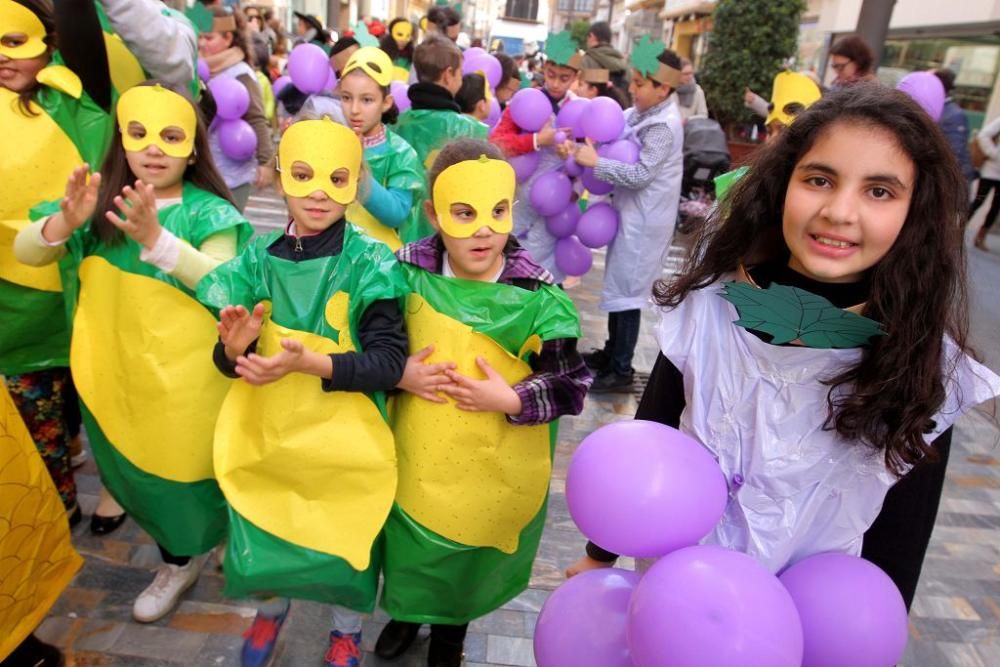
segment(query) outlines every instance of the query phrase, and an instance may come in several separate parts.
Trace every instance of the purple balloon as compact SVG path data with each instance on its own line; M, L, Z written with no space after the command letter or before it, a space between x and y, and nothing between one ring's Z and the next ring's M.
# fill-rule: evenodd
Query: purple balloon
M610 193L614 189L613 185L596 177L593 168L587 167L582 170L581 180L587 191L594 195L602 195Z
M658 557L677 549L695 544L711 531L722 515L728 499L727 483L715 458L698 441L675 429L652 421L633 420L612 423L598 429L585 438L574 453L567 471L566 498L571 516L584 535L600 546L615 553L638 557Z
M310 43L297 45L288 56L287 69L292 81L297 89L307 94L316 94L324 91L329 78L330 62L325 52L317 45Z
M408 85L401 81L393 80L390 84L390 92L400 113L403 113L411 108L411 102L408 96Z
M535 150L528 153L513 157L508 160L514 169L517 181L522 183L528 180L535 172L540 164L541 154Z
M491 96L489 103L490 110L485 122L491 128L495 127L501 118L502 112L498 101L495 96Z
M572 183L566 175L558 171L550 171L539 176L532 185L529 195L529 199L532 206L540 215L545 216L555 215L561 211L570 203L572 195Z
M257 146L257 137L252 127L245 121L241 119L225 120L218 124L219 143L225 155L234 160L248 160L254 156Z
M554 139L557 144L562 144L567 141L567 136L565 132L561 131L557 131L554 136Z
M583 114L588 107L590 100L585 98L576 98L565 103L561 108L557 116L556 126L562 128L571 128L574 139L583 139L585 136L582 125L581 120Z
M619 225L619 217L617 211L609 204L605 202L600 202L589 207L582 215L577 226L576 235L583 244L590 248L599 248L607 245L613 240L617 233Z
M618 103L607 97L598 97L591 100L581 117L580 122L585 136L599 142L610 142L618 139L625 127L624 113Z
M668 554L652 566L635 589L629 607L627 640L635 667L730 667L734 665L757 665L771 667L800 667L803 654L802 628L792 598L774 575L749 555L713 546L691 546Z
M336 74L331 66L328 70L328 77L326 83L324 87L324 92L331 92L336 89L338 84L338 80Z
M635 142L626 139L622 139L601 147L604 152L598 151L601 156L628 164L634 164L638 162L640 153L640 147Z
M801 620L804 639L803 667L837 667L843 665L862 667L889 667L896 664L904 652L908 635L906 607L900 592L889 577L875 565L861 558L839 553L826 553L809 557L788 568L779 578L793 599Z
M486 79L491 89L495 89L502 78L502 66L497 58L487 53L468 55L467 51L463 61L463 74L477 73L481 71L485 73Z
M542 129L552 116L552 107L548 98L541 90L530 88L520 89L512 98L509 105L512 119L520 129L529 132L536 132Z
M291 79L288 75L284 75L277 78L272 84L272 92L276 97L287 85L291 84Z
M481 55L486 55L487 51L480 47L470 47L463 52L463 57L466 59L476 56Z
M572 202L560 212L553 216L547 217L545 222L547 231L555 237L560 239L568 237L574 234L582 214L578 205L576 202Z
M210 78L210 69L206 61L200 58L199 58L197 62L197 72L199 79L203 82L208 82Z
M569 176L574 178L579 177L583 174L584 168L578 164L573 156L568 156L564 162L564 169Z
M583 572L565 582L548 597L538 617L534 635L534 654L538 667L633 667L625 637L629 599L640 578L639 573L618 569L596 569Z
M249 108L250 102L250 97L246 87L235 78L227 77L216 77L207 84L215 101L218 117L224 120L236 120L242 118Z
M569 276L582 276L592 267L593 259L591 251L574 236L570 236L556 241L555 254L555 261L558 269Z
M943 112L946 95L943 85L939 79L932 72L911 72L898 82L896 88L910 96L915 101L929 114L934 122L938 122Z

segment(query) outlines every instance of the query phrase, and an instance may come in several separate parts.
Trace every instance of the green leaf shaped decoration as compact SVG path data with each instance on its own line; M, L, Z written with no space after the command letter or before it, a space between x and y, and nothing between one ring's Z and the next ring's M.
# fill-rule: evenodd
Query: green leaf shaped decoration
M747 283L726 282L721 296L735 306L741 317L733 323L747 329L772 335L771 344L779 345L797 342L807 347L820 349L861 347L874 337L886 334L878 322L836 307L828 300L804 290L773 283L765 290Z
M633 49L630 61L632 66L645 77L649 77L657 72L661 63L658 58L666 48L664 42L659 40L655 41L651 41L648 35L644 35Z
M363 22L359 22L353 27L354 35L354 39L363 47L378 47L379 43L377 38L369 33L367 25Z
M200 33L207 33L212 32L214 14L201 3L196 1L192 6L186 9L185 14Z
M577 44L573 38L570 31L563 31L559 33L550 33L545 43L545 52L549 59L560 65L567 65L572 57L577 53Z

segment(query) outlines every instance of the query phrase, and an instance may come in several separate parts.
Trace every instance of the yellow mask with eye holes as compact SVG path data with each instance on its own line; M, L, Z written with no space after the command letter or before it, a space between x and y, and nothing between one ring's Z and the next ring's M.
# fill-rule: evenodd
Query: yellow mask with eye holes
M402 21L397 23L392 27L391 34L394 39L398 42L407 42L411 41L413 32L413 25L408 21Z
M135 86L124 93L119 100L117 107L117 116L124 149L130 152L139 152L144 150L150 145L155 145L166 155L176 158L185 158L193 154L195 137L197 130L197 117L193 105L182 96L158 85L153 86ZM178 128L184 135L183 141L167 142L163 135L168 128ZM140 138L133 137L129 131L130 123L138 123L144 128L145 134Z
M512 209L516 184L514 169L504 160L490 159L482 155L476 160L468 160L457 163L443 170L436 179L433 190L433 205L443 233L454 238L469 238L486 225L495 233L506 234L512 230ZM474 209L476 216L472 221L455 220L451 212L451 206L457 203L465 204ZM495 206L506 201L508 205L506 212L500 220L492 217Z
M309 120L297 122L291 125L282 137L279 146L279 167L282 187L286 195L299 198L307 197L317 191L323 191L334 201L342 205L349 205L356 197L363 152L360 139L350 129L327 118L319 120ZM299 181L293 177L292 167L295 162L305 163L314 173L308 180ZM335 185L332 180L333 174L342 168L348 172L348 177L343 185Z
M387 53L376 47L362 47L353 53L342 71L342 77L359 68L380 86L384 87L389 86L392 80L393 68L392 62Z
M21 60L34 58L43 54L48 47L45 43L46 31L43 24L35 14L22 5L11 0L0 0L0 54L14 60ZM16 46L6 46L7 41L11 35L23 35L27 37L24 43Z

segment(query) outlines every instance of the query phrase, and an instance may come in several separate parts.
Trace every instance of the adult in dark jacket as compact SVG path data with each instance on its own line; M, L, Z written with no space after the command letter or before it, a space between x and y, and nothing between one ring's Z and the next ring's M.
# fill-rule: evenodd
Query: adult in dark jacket
M968 147L970 135L967 116L960 106L951 98L956 75L952 70L945 68L933 71L941 82L946 92L945 106L940 119L939 124L961 167L963 174L970 183L978 177L978 172L972 163Z
M592 24L586 38L587 47L583 63L583 69L604 69L609 71L611 82L620 90L627 90L629 85L628 74L628 65L624 56L610 44L611 38L611 30L608 22L601 21Z

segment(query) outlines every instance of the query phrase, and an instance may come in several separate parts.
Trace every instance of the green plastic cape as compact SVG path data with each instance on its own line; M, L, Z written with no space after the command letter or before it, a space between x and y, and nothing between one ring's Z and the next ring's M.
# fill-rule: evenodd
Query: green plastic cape
M214 479L208 478L188 482L168 479L135 463L137 456L122 453L155 447L156 443L114 441L105 431L124 414L158 409L140 398L149 383L140 370L134 381L144 386L128 387L132 377L128 355L143 354L155 357L157 347L164 345L152 325L179 319L182 313L149 312L142 307L142 294L162 294L164 283L189 296L174 295L181 300L179 308L188 311L206 327L196 333L201 339L215 339L211 316L192 296L194 292L155 267L139 260L140 246L126 236L120 244L110 246L95 239L87 226L76 232L66 245L70 256L62 263L71 271L100 257L106 274L124 273L123 292L107 296L109 300L123 299L122 307L106 328L85 326L93 299L86 299L86 281L82 286L73 342L72 369L80 390L82 412L92 448L105 486L142 528L174 555L195 555L204 553L217 544L225 534L227 520L224 500ZM229 202L185 182L181 203L159 211L160 224L180 239L197 247L212 235L231 228L237 231L237 248L242 248L253 233L250 225ZM181 439L185 445L200 439L210 453L214 413L207 415L208 432L184 435L187 425L178 413L174 431L161 435L171 446ZM194 364L206 374L216 374L209 353L199 346L194 350L182 340L175 344L195 358ZM185 387L186 377L171 377L171 368L163 367L163 382ZM125 285L138 285L140 302L126 301ZM128 331L138 331L141 339L124 339ZM70 301L75 304L78 296L72 293ZM174 334L181 336L194 333L181 331ZM130 403L128 397L136 394L136 399Z
M385 527L384 586L381 604L393 619L425 623L462 624L484 615L501 606L527 588L544 524L548 496L546 491L541 508L521 530L516 549L510 554L496 548L468 546L444 537L422 525L396 504ZM442 277L410 265L404 265L412 289L440 313L468 325L476 332L486 335L512 355L518 355L532 336L546 340L580 337L579 316L566 294L552 285L533 292L507 285L467 281ZM549 448L538 456L553 457L558 422L549 424ZM461 498L455 498L455 509L460 510L463 505ZM398 434L403 426L396 423L394 429ZM397 438L397 449L406 445ZM514 430L527 427L507 425Z
M242 489L230 486L220 460L240 457L233 449L281 455L284 444L293 453L300 443L297 434L311 432L329 433L334 440L339 431L365 425L335 424L311 423L309 408L295 416L294 432L273 434L250 433L241 441L221 437L229 431L239 431L240 414L229 415L225 406L216 431L216 471L229 503L230 533L225 564L227 596L235 597L254 595L280 595L342 605L360 611L373 610L380 566L380 531L384 516L378 518L379 533L367 548L367 566L355 569L345 558L302 545L331 530L329 525L307 522L306 517L291 517L301 531L293 542L264 529L235 508L265 487L272 495L276 491L288 502L335 502L344 491L338 480L343 473L338 461L311 460L309 474L301 470L294 484L272 477L266 461L245 461L234 469L233 481L255 475L259 487ZM235 303L251 308L257 303L270 302L270 313L265 328L272 324L340 345L357 340L361 315L374 300L401 299L408 289L397 260L384 244L373 240L348 223L341 255L295 262L274 257L266 249L282 234L278 232L255 240L242 255L205 277L198 285L198 298L215 310ZM299 405L328 405L357 396L374 406L373 415L387 432L384 394L323 393L319 378L306 377L305 391L295 398ZM347 315L331 316L331 303L346 293ZM355 438L349 445L357 450L366 446L364 438ZM295 374L270 385L249 391L261 391L292 378ZM330 321L344 321L347 331L335 327ZM322 478L319 484L310 485L306 478ZM388 433L394 481L394 454ZM234 383L227 404L235 391L244 383ZM385 514L391 503L391 488ZM331 442L331 449L343 443Z
M413 197L412 205L408 216L399 227L401 231L419 224L422 213L422 204L425 197L424 172L414 149L401 137L386 126L386 142L375 149L366 148L364 158L373 179L384 187L410 191ZM399 248L398 231L375 221L381 228L378 233L395 241L389 247L393 252ZM347 216L360 226L365 226L351 217L350 211Z
M416 152L424 174L428 171L441 148L447 143L457 138L468 137L485 140L488 138L488 127L472 118L456 112L444 110L411 110L400 115L395 127L396 133L405 140ZM422 239L435 233L420 207L416 220L409 220L400 228L400 235L404 244Z

